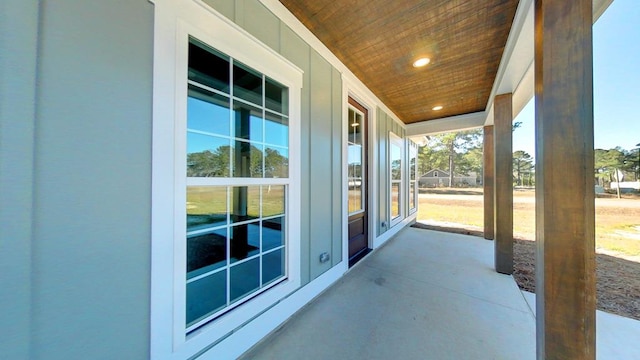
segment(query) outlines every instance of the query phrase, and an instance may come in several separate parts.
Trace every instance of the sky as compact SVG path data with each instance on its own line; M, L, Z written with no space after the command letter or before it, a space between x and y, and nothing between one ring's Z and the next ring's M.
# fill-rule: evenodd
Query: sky
M608 149L619 146L627 150L635 149L640 142L640 7L637 0L615 0L593 26L594 78L594 138L595 148ZM534 123L534 99L532 99L514 121L522 121L521 127L515 130L513 136L513 151L524 150L535 158Z

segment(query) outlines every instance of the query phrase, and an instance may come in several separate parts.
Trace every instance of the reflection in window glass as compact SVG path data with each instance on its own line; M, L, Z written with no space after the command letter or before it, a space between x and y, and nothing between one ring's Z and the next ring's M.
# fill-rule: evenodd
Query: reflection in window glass
M266 185L262 187L262 217L268 217L277 215L281 215L285 213L285 186L277 185Z
M256 290L260 287L260 258L255 258L257 259L250 260L231 267L230 278L230 298L232 302Z
M262 110L252 106L236 101L234 104L233 112L234 122L234 136L239 139L243 139L258 142L262 142L263 140L262 136L263 132Z
M395 144L392 143L390 148L391 152L390 156L391 164L391 168L392 180L401 180L401 148Z
M283 276L284 274L284 261L283 250L281 249L267 254L263 256L262 273L262 279L263 285Z
M289 91L285 86L191 38L189 49L189 77L186 116L187 183L186 190L186 239L182 240L186 248L186 333L190 332L227 311L261 289L274 285L280 280L286 278L286 200L289 181Z
M251 143L243 141L236 141L233 150L233 177L259 178L263 177L263 145L258 143Z
M230 132L230 121L229 98L201 89L189 84L189 95L187 105L187 128L191 130L201 131L213 134L225 136L229 136Z
M284 217L278 217L263 221L262 233L263 239L262 241L263 245L263 251L267 251L274 248L284 245L285 240L284 237Z
M348 140L348 210L350 214L364 209L365 180L364 157L364 140L362 135L364 131L364 119L363 115L352 108L348 109L348 120L347 124Z
M265 85L265 92L266 108L285 115L288 115L288 89L281 84L267 77L266 76Z
M400 221L404 213L405 201L402 197L407 195L403 188L405 186L403 182L403 162L402 158L403 154L404 141L392 132L389 135L390 145L389 149L390 183L390 209L391 225L394 226L399 221Z
M236 225L230 228L230 245L231 261L232 263L256 255L260 252L260 226L259 222L252 222L254 223Z
M230 197L230 206L229 210L232 223L256 219L260 216L260 186L241 186L239 187L232 187Z
M226 269L209 276L188 283L186 291L186 324L188 326L226 306L226 296L227 280Z
M400 197L400 184L398 183L392 183L391 188L391 217L392 219L396 218L401 215L400 214L400 207L399 203Z
M417 207L417 187L418 183L417 178L417 160L418 146L414 141L409 141L409 208L410 212L416 211Z
M186 206L187 212L187 231L192 231L204 228L221 226L227 223L227 187L215 187L189 186L187 189L187 202Z
M233 72L233 95L246 101L250 102L259 106L263 106L262 95L262 77L260 74L241 63L234 61Z
M227 246L226 239L227 237L226 228L211 231L205 234L189 237L187 240L187 278L191 278L207 272L212 271L226 265L226 254Z
M265 178L288 178L288 169L289 157L287 149L273 146L267 146L265 149Z
M411 209L415 209L416 207L416 201L415 182L412 182L409 187L409 208Z
M191 80L223 92L229 94L229 58L226 56L197 41L191 40L189 46L189 58L188 62L189 66L188 75L189 80Z
M228 177L230 173L230 148L229 139L189 132L187 134L187 176L192 177Z
M265 143L279 146L284 147L288 147L288 139L289 135L288 126L288 118L266 112L265 133Z

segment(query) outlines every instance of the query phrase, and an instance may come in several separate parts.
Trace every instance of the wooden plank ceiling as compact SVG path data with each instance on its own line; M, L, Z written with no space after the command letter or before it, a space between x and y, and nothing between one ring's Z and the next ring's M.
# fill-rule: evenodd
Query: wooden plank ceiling
M316 36L367 86L394 112L407 124L485 110L517 6L518 0L392 0L279 0ZM418 57L428 56L432 62L422 68L415 68L411 65ZM438 105L444 107L438 111L431 109Z

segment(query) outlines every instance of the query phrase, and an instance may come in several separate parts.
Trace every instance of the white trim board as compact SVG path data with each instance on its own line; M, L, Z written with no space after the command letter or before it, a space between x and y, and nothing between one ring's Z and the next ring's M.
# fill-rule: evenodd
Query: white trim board
M374 239L374 245L373 249L375 250L379 248L383 245L390 239L398 233L407 226L411 225L411 224L415 223L417 216L417 212L414 213L392 227L381 235Z

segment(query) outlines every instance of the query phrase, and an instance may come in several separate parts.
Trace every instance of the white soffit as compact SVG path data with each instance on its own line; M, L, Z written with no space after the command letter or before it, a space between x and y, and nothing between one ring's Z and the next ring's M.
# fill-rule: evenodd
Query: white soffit
M455 131L459 131L482 127L487 117L486 112L479 112L438 119L414 123L406 125L406 135L411 137Z

